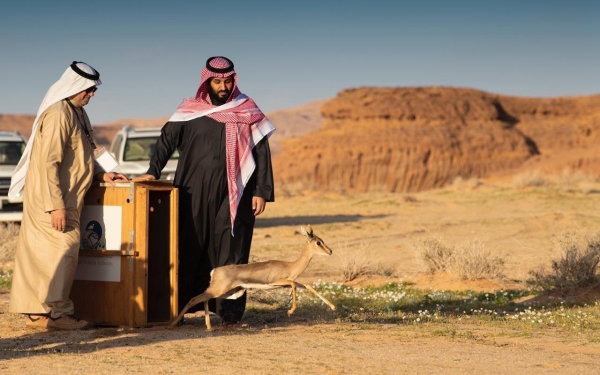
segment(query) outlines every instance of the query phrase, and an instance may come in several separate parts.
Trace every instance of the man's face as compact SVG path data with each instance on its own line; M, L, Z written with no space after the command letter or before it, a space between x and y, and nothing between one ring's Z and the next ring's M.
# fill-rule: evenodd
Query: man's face
M96 86L87 89L78 93L69 98L75 107L82 107L88 104L91 98L93 97L96 90Z
M234 80L233 76L222 78L212 78L209 83L212 94L218 98L220 102L225 102L229 97L232 91Z

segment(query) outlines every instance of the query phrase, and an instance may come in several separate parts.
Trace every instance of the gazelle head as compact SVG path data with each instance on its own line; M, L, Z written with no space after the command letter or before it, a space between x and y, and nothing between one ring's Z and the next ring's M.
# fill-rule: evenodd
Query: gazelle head
M306 238L308 242L307 246L308 246L312 255L332 255L332 249L327 246L322 239L314 234L311 226L307 224L306 228L301 226L301 232Z

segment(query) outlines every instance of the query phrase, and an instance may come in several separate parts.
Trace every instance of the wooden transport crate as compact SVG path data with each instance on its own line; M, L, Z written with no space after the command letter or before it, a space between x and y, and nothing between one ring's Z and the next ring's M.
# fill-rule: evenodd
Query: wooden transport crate
M113 186L105 183L95 183L86 194L81 218L82 248L79 254L79 263L71 293L76 316L99 325L138 327L167 324L174 320L178 312L177 278L178 218L178 191L170 181L158 181L117 183Z

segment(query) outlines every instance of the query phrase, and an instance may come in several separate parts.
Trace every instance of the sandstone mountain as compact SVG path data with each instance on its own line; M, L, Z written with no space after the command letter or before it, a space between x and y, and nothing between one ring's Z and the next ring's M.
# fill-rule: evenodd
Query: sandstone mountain
M484 177L508 172L513 173L524 167L555 171L568 167L595 173L600 173L600 154L595 146L600 140L600 96L539 99L504 96L471 89L440 87L398 88L363 87L341 91L337 97L324 104L321 111L325 121L321 128L302 137L284 140L282 144L283 151L275 160L275 176L280 185L314 189L358 192L381 190L396 192L419 191L443 186L457 177Z

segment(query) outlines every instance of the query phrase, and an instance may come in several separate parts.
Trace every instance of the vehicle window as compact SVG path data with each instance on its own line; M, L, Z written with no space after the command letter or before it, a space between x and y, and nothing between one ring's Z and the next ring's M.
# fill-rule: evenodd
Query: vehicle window
M0 141L0 165L17 165L26 146L25 142L5 141L4 142Z
M142 138L131 138L127 139L124 152L123 161L132 161L149 160L153 155L155 151L156 142L159 137L144 137ZM170 159L178 159L179 154L176 150Z

